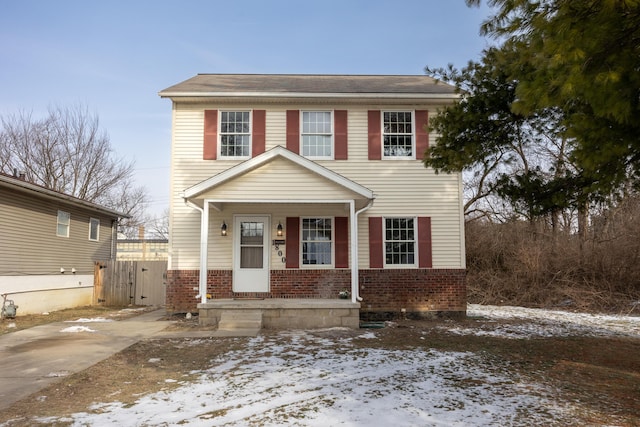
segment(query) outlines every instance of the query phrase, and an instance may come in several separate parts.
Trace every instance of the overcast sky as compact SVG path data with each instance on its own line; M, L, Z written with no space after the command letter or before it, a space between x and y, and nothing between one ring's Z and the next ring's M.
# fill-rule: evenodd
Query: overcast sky
M118 156L136 160L136 182L148 189L151 202L150 213L159 214L169 205L170 100L158 98L159 91L201 73L403 74L424 74L424 66L439 67L452 63L460 68L470 60L476 60L490 41L479 35L479 25L489 14L489 8L467 8L464 0L266 0L260 1L176 0L172 1L0 0L0 116L24 111L42 114L51 106L83 105L99 117L101 126L109 135Z

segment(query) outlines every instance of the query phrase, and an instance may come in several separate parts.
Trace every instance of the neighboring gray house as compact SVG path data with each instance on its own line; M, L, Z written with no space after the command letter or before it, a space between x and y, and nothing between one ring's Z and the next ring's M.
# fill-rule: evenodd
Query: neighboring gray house
M13 300L18 307L18 315L38 313L91 304L93 300L93 282L95 262L116 259L115 239L118 220L126 215L98 205L30 183L18 177L0 174L0 268L0 294L8 294L7 299Z

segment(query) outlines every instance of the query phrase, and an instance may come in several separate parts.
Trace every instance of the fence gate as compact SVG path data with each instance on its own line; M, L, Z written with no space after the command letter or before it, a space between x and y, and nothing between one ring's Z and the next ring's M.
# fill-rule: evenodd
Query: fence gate
M110 306L145 305L152 305L161 306L165 304L166 292L166 283L167 261L103 261L95 263L94 276L94 304Z

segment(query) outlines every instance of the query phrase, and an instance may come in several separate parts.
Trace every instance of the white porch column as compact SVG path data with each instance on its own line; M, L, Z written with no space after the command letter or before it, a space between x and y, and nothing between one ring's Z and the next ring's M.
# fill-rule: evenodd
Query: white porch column
M357 220L355 212L355 201L351 200L349 203L350 219L351 250L351 298L353 303L357 302L358 292L359 272L358 267L359 263L358 254L358 231Z
M207 264L208 258L208 239L209 217L209 203L206 199L203 203L203 210L201 216L200 245L200 261L199 284L199 292L201 303L207 303L207 278L208 268Z

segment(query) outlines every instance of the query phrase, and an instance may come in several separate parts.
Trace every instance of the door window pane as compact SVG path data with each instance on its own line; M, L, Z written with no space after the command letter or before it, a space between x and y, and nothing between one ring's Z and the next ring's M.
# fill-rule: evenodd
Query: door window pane
M240 268L263 268L264 223L260 222L241 222L240 251Z

